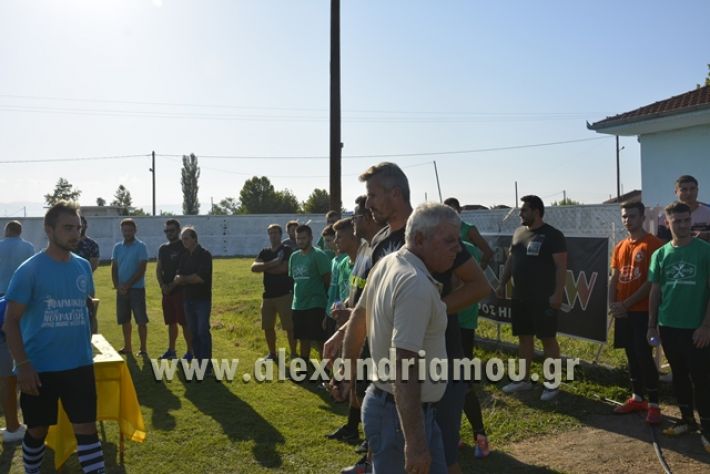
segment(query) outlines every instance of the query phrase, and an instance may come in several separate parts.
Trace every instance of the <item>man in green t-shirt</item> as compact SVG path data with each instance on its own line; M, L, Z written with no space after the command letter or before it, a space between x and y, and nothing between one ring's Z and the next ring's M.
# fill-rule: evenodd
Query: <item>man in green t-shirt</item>
M693 406L699 411L701 426L701 440L705 450L710 453L710 244L693 236L691 232L691 211L688 205L677 201L664 209L673 239L653 253L649 270L649 280L652 284L649 299L649 328L646 336L652 345L659 337L673 374L673 388L681 413L682 419L662 432L672 436L696 431L697 427L694 417Z
M309 361L311 345L315 341L316 349L321 353L324 340L325 309L327 300L327 292L330 282L331 260L323 251L312 246L312 229L307 225L299 225L296 231L296 240L299 250L292 253L289 259L288 275L294 280L294 295L292 305L292 316L294 328L294 337L299 341L301 358Z

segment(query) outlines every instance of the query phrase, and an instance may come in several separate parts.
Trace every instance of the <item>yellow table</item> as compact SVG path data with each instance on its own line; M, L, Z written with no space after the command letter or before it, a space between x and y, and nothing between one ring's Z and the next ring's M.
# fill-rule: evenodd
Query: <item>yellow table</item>
M123 463L124 437L136 442L143 442L146 436L144 422L131 376L124 360L106 340L101 334L92 335L92 344L98 352L93 358L97 393L97 421L112 420L119 422L120 434L120 441L119 450L121 463ZM46 445L55 451L55 468L59 469L76 449L76 441L71 424L60 402L57 425L51 426L46 441Z

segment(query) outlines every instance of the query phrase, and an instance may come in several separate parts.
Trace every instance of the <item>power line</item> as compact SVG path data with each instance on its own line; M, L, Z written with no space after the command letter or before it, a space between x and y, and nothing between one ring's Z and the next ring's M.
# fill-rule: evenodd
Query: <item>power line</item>
M151 154L136 154L134 155L123 155L103 156L83 157L61 158L32 159L20 160L0 160L0 164L14 164L37 163L67 162L74 161L93 161L106 160L123 159L143 157L149 157Z

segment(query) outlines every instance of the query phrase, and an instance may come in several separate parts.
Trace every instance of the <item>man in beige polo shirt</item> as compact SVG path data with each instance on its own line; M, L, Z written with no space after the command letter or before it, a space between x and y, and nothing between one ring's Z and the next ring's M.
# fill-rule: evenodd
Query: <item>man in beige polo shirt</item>
M380 264L374 267L356 310L365 310L368 342L373 361L376 365L390 358L390 350L395 354L394 374L377 371L363 401L362 414L367 438L371 444L373 473L447 473L440 431L434 418L433 404L440 400L446 388L446 383L433 381L431 376L443 375L431 371L432 360L446 360L445 334L447 322L446 307L440 297L441 286L430 274L449 270L460 248L458 239L460 220L455 211L445 205L428 203L420 205L408 219L405 232L405 247L383 258ZM424 379L419 379L419 367L423 364L426 369Z

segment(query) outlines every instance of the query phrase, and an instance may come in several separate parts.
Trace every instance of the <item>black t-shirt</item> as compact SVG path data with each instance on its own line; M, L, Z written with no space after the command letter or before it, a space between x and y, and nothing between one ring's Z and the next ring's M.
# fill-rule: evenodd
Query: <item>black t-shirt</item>
M555 286L555 266L552 254L566 252L566 243L564 235L558 230L547 224L531 231L525 226L518 227L513 236L510 250L512 258L513 298L528 301L546 302L554 292Z
M164 284L168 284L173 281L177 271L180 259L185 250L181 240L177 240L176 242L162 244L159 248L158 257L161 268L161 282ZM174 288L173 292L177 290Z
M265 271L263 274L263 281L264 289L263 298L273 298L283 296L291 292L293 287L293 282L287 272L280 274L270 273ZM290 255L294 250L283 242L275 251L270 247L262 249L256 259L263 262L267 262L279 258L281 262L288 262Z
M380 259L389 254L397 251L405 245L405 227L391 232L390 226L388 224L374 236L371 243L373 249L372 254L372 265L373 267Z
M463 358L464 354L461 337L461 332L457 313L452 314L447 314L447 328L445 334L445 339L448 361L458 358ZM462 243L460 243L461 249L457 254L452 267L447 271L443 273L436 273L431 275L443 286L441 295L442 299L453 291L452 279L454 270L465 263L472 258ZM449 363L450 376L453 364Z
M203 281L203 283L197 284L191 284L183 286L185 298L193 300L211 300L212 280L212 258L211 253L198 245L191 255L187 250L181 255L180 262L178 266L178 274L185 275L197 274Z

